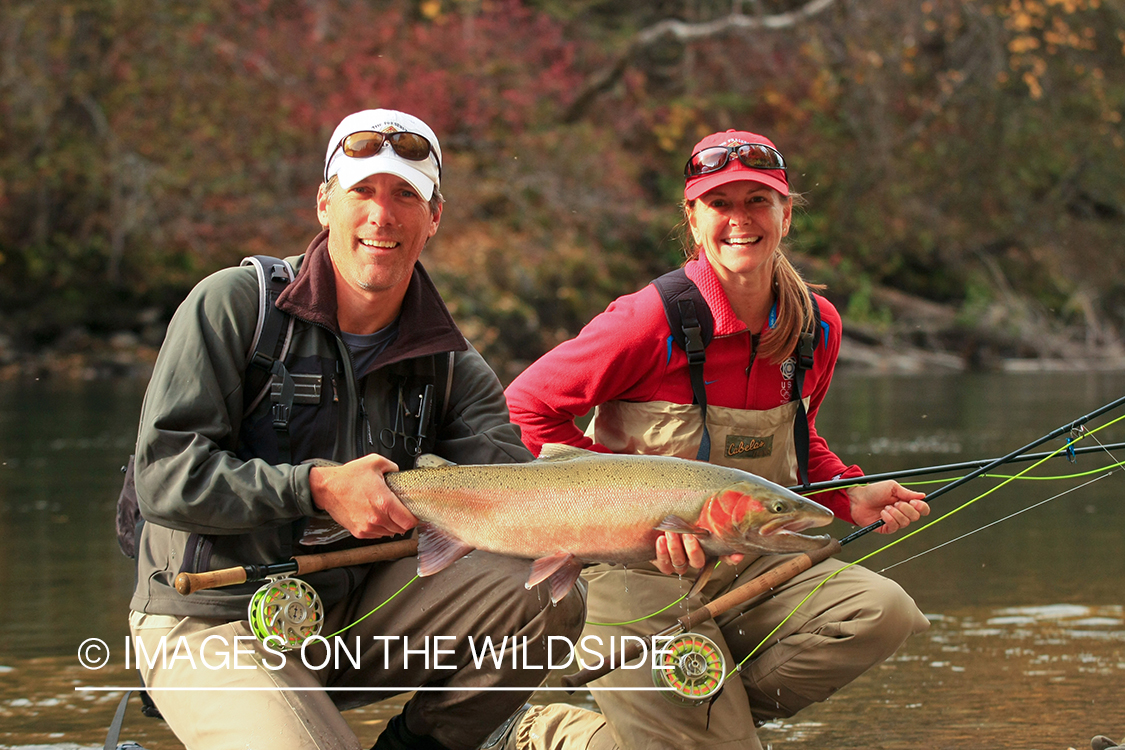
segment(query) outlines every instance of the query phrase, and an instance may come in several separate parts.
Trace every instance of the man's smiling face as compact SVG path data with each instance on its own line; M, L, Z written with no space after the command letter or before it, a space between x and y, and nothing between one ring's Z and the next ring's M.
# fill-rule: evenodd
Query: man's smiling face
M377 294L397 289L405 290L417 261L426 243L436 232L440 221L441 206L435 211L406 180L396 175L382 173L369 176L345 191L338 188L328 191L322 186L317 205L320 222L329 229L328 249L343 281L364 294Z

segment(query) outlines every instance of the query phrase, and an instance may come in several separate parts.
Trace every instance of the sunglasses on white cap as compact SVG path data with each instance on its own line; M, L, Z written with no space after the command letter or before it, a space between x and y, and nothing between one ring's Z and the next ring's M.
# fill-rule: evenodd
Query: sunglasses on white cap
M439 179L441 174L441 164L429 140L422 135L403 131L388 133L373 131L358 131L345 136L333 151L332 156L341 149L345 155L352 158L368 158L376 155L389 143L395 154L408 161L424 161L433 154L437 163ZM328 181L328 166L331 162L331 157L326 161L325 172L325 181Z

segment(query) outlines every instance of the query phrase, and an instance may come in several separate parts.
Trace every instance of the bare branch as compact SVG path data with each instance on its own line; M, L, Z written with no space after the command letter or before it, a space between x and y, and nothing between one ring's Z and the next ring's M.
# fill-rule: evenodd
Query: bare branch
M812 0L796 10L770 15L747 15L741 12L740 3L735 3L730 14L712 21L693 23L672 19L661 21L639 32L629 44L605 70L589 79L563 115L563 122L573 122L581 118L595 98L613 86L624 73L631 61L643 50L660 42L669 37L681 43L687 43L721 35L756 30L775 30L792 27L821 13L834 4L837 0Z
M745 31L758 29L775 30L794 26L822 12L834 4L837 0L813 0L805 5L793 11L765 16L749 16L738 12L709 22L689 23L674 19L664 20L642 31L637 37L634 47L639 48L653 44L668 35L684 43L724 34L733 31Z

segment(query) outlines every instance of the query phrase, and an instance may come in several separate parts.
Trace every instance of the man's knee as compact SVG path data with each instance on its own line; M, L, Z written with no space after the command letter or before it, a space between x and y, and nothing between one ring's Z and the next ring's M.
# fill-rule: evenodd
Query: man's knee
M544 633L564 636L574 641L580 636L586 616L586 584L579 579L568 593L556 603L551 603L547 582L541 583L529 590L524 584L531 570L528 561L501 556L491 555L486 557L480 553L474 553L468 559L476 558L476 564L487 566L496 578L486 584L490 595L510 606L522 602L524 619L527 623L534 621Z

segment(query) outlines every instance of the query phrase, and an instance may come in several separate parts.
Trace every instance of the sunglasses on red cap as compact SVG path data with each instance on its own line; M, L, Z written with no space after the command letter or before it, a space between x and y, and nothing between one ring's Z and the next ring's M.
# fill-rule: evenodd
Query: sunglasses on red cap
M386 133L371 131L358 131L344 137L333 152L342 150L346 156L353 158L367 158L377 155L388 142L396 154L404 159L412 161L425 161L431 154L435 154L439 177L441 173L441 165L428 139L421 135L405 131ZM331 158L326 162L325 181L327 181L327 171Z
M749 143L726 146L715 146L702 149L691 156L684 168L685 180L719 171L727 166L733 155L745 166L752 169L771 170L786 170L785 158L776 149L764 144Z

